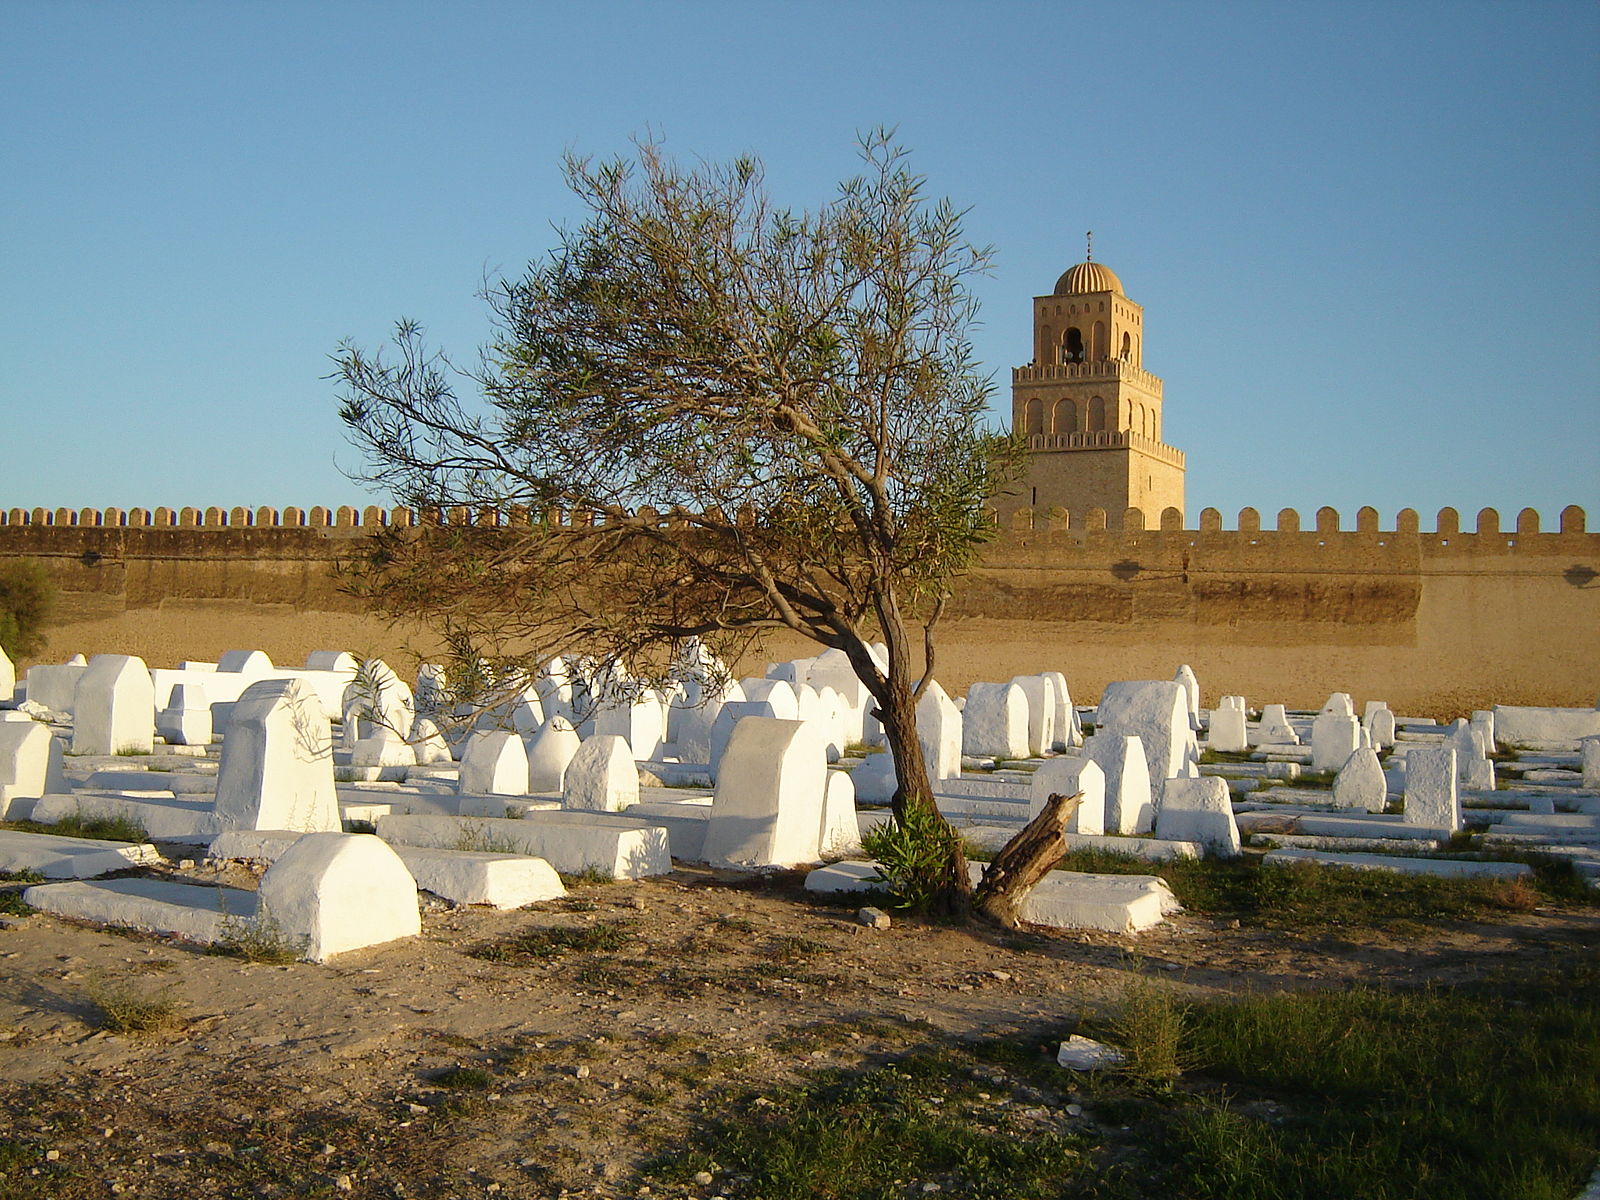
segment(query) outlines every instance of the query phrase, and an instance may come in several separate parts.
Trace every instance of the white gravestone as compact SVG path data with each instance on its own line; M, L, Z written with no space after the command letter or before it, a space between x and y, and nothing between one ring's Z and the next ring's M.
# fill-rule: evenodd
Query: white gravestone
M738 721L753 716L774 717L772 706L765 701L741 701L729 701L722 705L710 730L709 771L714 780L717 776L721 760Z
M453 758L450 748L433 717L419 716L414 720L409 737L418 765L428 765L451 762Z
M1230 857L1240 854L1241 842L1225 779L1215 776L1168 780L1157 814L1154 833L1157 839L1200 842L1216 855Z
M1360 745L1360 727L1353 715L1325 710L1317 715L1312 725L1312 771L1338 771Z
M639 778L637 765L627 741L618 735L598 734L583 742L567 766L562 783L563 808L604 812L619 812L639 802Z
M880 805L889 803L898 787L897 772L891 752L870 753L850 774L854 796L863 803Z
M1043 675L1015 676L1010 682L1022 690L1026 698L1028 716L1027 735L1029 757L1040 757L1052 751L1057 740L1055 721L1056 703L1054 687Z
M1350 755L1334 780L1333 789L1333 803L1336 808L1361 809L1370 813L1384 812L1387 798L1387 781L1375 751L1369 746L1358 749Z
M53 738L48 727L32 720L14 721L0 721L0 819L10 819L10 808L13 801L36 799L46 794Z
M78 682L73 701L74 716L73 753L80 755L148 754L152 751L154 738L154 688L148 669L141 658L122 655L95 655Z
M659 695L647 689L631 699L624 697L596 708L595 727L597 735L619 736L628 744L633 758L640 760L652 760L659 754L666 737L666 710Z
M1228 753L1239 753L1248 750L1246 713L1242 707L1225 706L1211 710L1207 738L1208 749Z
M851 774L842 770L827 772L818 853L823 857L842 857L860 853L860 831Z
M704 860L713 865L752 866L793 865L817 861L819 855L827 771L824 748L816 733L801 722L767 717L746 717L735 725L722 760L704 844Z
M524 742L515 732L504 730L474 731L459 762L458 794L519 796L527 794L529 782L528 758Z
M1600 736L1590 736L1580 740L1580 746L1583 782L1583 788L1590 790L1600 790Z
M930 779L934 782L959 777L961 769L963 717L937 680L931 681L917 705L916 716L918 736Z
M220 757L215 805L222 829L269 829L307 832L340 831L341 825L335 790L329 723L315 691L301 679L267 679L249 686L233 706Z
M1082 793L1082 801L1068 820L1065 829L1067 833L1099 835L1105 833L1106 797L1106 781L1104 773L1097 763L1087 758L1058 758L1047 761L1035 772L1029 784L1030 817L1037 816L1044 808L1051 793L1072 796Z
M963 711L963 751L966 755L1016 759L1025 758L1028 752L1028 703L1024 692L1013 683L975 683L969 689Z
M214 733L212 710L203 686L197 683L180 683L172 687L167 706L156 717L156 732L170 745L201 746L208 745L213 741Z
M566 770L583 743L566 717L558 715L550 718L527 744L528 774L528 789L530 793L562 792Z
M1406 756L1405 768L1404 819L1406 824L1448 829L1453 832L1460 829L1461 821L1455 749L1449 746L1412 749Z
M1099 764L1104 774L1106 794L1105 833L1125 835L1149 834L1154 826L1155 810L1146 757L1140 737L1098 731L1084 740L1083 755Z
M1280 703L1264 705L1254 745L1299 745L1299 738L1289 723L1284 705Z
M1394 745L1396 732L1394 713L1385 707L1374 711L1367 729L1374 749L1381 750Z
M1189 721L1186 691L1174 681L1119 681L1108 684L1100 699L1096 729L1139 737L1146 755L1152 791L1159 807L1165 783L1168 779L1193 777L1197 774L1198 746Z
M283 936L303 944L303 957L317 963L342 953L421 933L420 911L415 880L391 846L374 836L326 832L300 838L274 862L262 878L258 895L257 921L269 917Z
M1055 695L1055 714L1056 748L1064 750L1083 745L1083 736L1080 719L1072 702L1066 678L1060 671L1044 672L1044 677L1051 681Z
M1200 689L1196 675L1188 664L1182 664L1178 669L1173 679L1184 688L1187 707L1192 729L1198 730L1199 726L1198 720L1200 708Z

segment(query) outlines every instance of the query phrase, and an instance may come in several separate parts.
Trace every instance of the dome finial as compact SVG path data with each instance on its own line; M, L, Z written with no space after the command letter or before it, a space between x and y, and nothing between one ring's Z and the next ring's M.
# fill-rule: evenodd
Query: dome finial
M1092 262L1092 230L1086 232L1086 262Z

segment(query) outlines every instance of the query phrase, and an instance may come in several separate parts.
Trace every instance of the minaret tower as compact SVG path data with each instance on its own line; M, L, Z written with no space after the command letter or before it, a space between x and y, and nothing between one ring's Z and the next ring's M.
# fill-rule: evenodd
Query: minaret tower
M1069 511L1072 525L1080 525L1088 508L1103 508L1110 528L1122 528L1126 509L1141 509L1146 529L1158 528L1164 508L1184 509L1185 455L1162 440L1162 381L1142 368L1143 308L1127 297L1116 274L1092 258L1092 234L1084 260L1059 277L1052 294L1033 299L1033 362L1013 370L1013 431L1027 435L1028 473L1001 506L1002 510L1031 507L1037 520L1060 508Z

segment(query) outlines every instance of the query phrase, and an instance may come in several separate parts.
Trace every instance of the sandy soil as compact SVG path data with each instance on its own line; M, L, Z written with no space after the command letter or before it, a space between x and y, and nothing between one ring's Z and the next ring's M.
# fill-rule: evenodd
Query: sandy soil
M56 1152L43 1164L0 1171L0 1196L276 1196L319 1192L365 1196L638 1196L640 1164L689 1138L698 1113L731 1103L742 1089L796 1080L819 1066L856 1064L911 1044L1007 1032L1038 1039L1041 1055L1142 973L1201 996L1264 989L1475 978L1501 962L1552 962L1600 947L1600 911L1537 910L1490 925L1448 925L1424 931L1305 937L1186 915L1135 938L1085 933L962 930L898 921L888 930L866 930L844 909L807 897L792 874L761 878L682 870L661 879L579 888L564 899L511 913L428 905L422 937L346 956L327 966L256 964L145 936L81 927L39 913L0 921L0 1138ZM121 984L174 998L181 1023L161 1034L125 1037L98 1029L93 992ZM474 951L531 928L621 926L618 948L521 961L475 958ZM439 1086L440 1071L475 1066L491 1073L481 1092ZM680 1194L717 1196L716 1183Z

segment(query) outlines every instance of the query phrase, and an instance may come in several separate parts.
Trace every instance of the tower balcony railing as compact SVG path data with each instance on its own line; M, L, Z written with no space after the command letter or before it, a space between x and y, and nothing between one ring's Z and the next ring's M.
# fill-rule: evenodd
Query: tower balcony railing
M1127 430L1114 431L1088 431L1028 434L1026 448L1030 451L1063 451L1109 449L1135 449L1180 468L1185 466L1185 453L1158 440Z
M1159 390L1161 386L1160 378L1127 361L1120 359L1102 359L1075 363L1037 364L1013 368L1013 382L1018 383L1097 379L1125 379L1153 390Z

